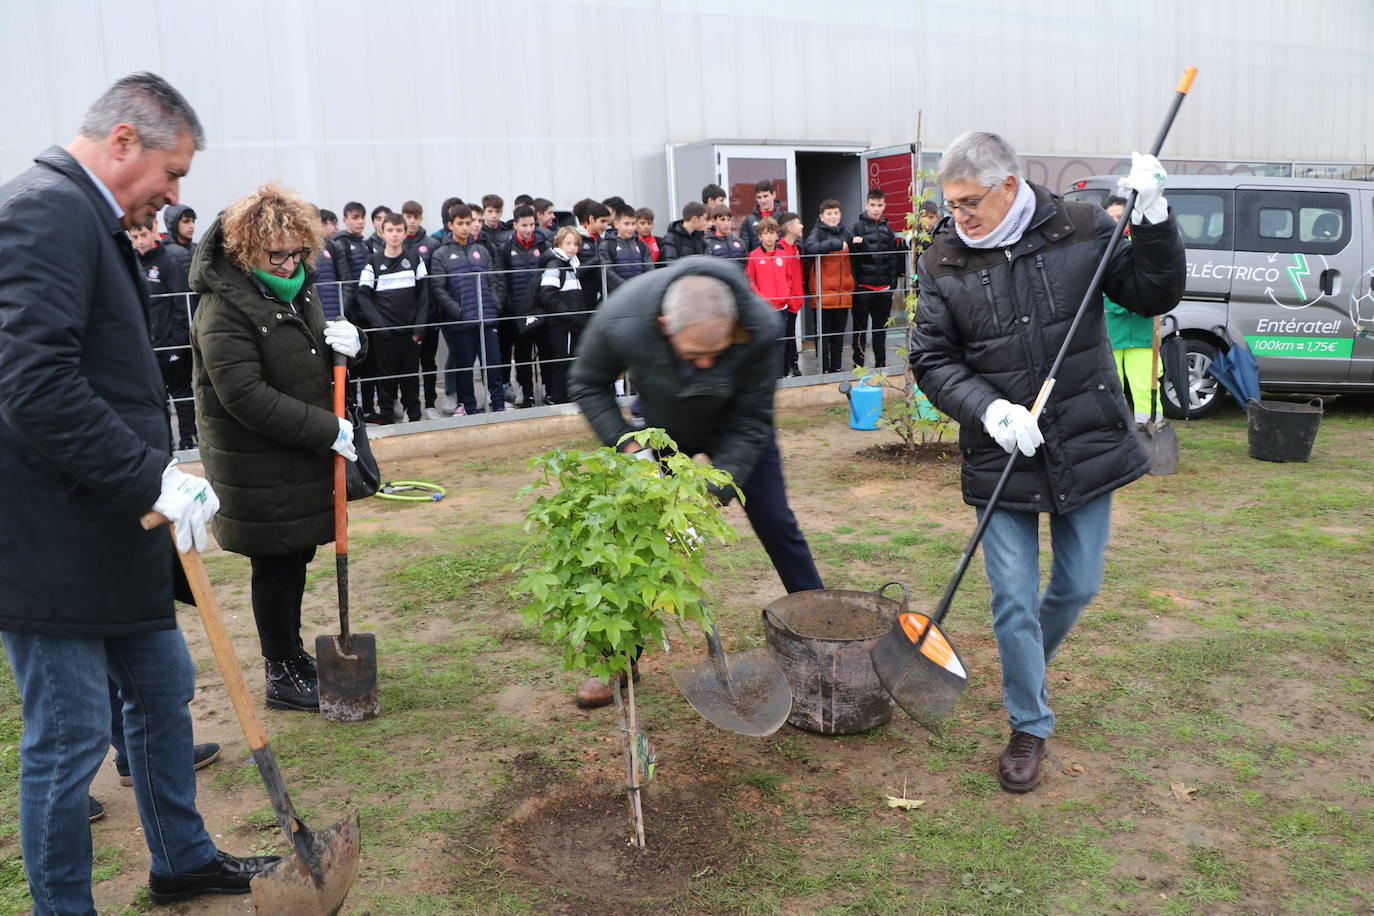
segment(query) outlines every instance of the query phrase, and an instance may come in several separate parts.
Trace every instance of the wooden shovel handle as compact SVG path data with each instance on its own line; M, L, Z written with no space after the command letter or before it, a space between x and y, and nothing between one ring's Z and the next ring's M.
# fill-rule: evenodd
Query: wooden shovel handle
M334 479L335 548L337 555L346 556L348 552L347 483L345 457L335 453L333 467ZM337 353L333 370L333 405L335 416L341 419L345 418L345 396L347 383L345 358Z
M216 662L226 686L235 712L250 749L256 753L268 744L267 737L257 714L228 632L224 622L201 557L194 548L187 553L178 553ZM143 528L150 530L168 522L166 517L156 512L149 512L140 518ZM169 524L169 530L174 538L173 528Z

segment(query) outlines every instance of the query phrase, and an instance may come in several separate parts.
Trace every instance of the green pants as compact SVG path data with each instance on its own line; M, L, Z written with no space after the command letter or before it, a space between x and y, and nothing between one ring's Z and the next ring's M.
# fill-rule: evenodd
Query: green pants
M1151 376L1153 357L1151 347L1132 347L1113 350L1119 376L1124 389L1128 390L1128 398L1132 405L1136 422L1144 422L1151 418Z

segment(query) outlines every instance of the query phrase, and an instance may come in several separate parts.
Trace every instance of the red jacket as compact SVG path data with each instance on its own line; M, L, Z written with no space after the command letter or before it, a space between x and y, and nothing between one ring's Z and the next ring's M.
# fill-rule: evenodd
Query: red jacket
M792 279L793 286L797 300L797 307L792 310L797 311L801 306L806 304L807 292L802 262L800 245L791 244L780 238L777 244L777 248L782 251L787 259L787 267Z
M800 264L794 247L790 253L780 243L769 253L760 246L750 252L746 270L751 288L778 310L786 310L795 314L800 310L803 296L800 280Z

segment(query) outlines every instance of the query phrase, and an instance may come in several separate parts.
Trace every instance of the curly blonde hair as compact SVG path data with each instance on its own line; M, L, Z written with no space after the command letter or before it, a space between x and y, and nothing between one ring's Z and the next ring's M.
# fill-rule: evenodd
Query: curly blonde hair
M307 267L312 266L319 244L321 228L316 210L296 192L271 182L228 206L220 218L225 253L233 264L247 274L253 269L259 253L275 239L285 239L288 246L311 249L305 263Z

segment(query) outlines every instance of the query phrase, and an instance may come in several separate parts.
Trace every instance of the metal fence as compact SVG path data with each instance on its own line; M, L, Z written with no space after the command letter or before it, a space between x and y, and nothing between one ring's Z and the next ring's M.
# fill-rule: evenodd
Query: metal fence
M441 309L431 300L429 320L406 325L361 328L366 334L404 333L420 337L404 372L385 374L366 361L350 370L351 395L369 416L369 436L375 437L571 412L577 408L551 398L545 382L561 367L565 373L575 359L577 332L570 332L567 357L552 356L563 348L549 346L548 331L522 337L522 305L497 295L499 319L486 318L488 292L477 282L478 316L475 320L434 319ZM793 387L851 378L856 365L901 372L904 360L905 297L910 281L904 268L894 286L884 291L858 288L840 278L866 253L842 253L800 256L805 286L795 311L784 309L786 332L778 338L777 363L779 387ZM595 264L580 268L581 282L599 285L602 300L621 282L611 276L615 265ZM538 283L544 271L540 268L456 274L460 277L486 276L499 289L510 289L510 280L522 275L531 283ZM175 441L189 442L182 428L195 395L176 396L169 391L170 417ZM371 405L365 401L387 382L394 382L399 390L393 403ZM192 320L196 296L185 293L164 293L153 299L179 300ZM191 361L189 343L155 349ZM616 393L631 402L635 394L628 382L619 382ZM334 281L341 305L348 299L345 289L356 281ZM589 318L596 308L559 314L559 318ZM403 400L421 405L418 419L405 413ZM343 308L343 316L357 322L357 308ZM905 253L885 252L870 257L903 257ZM423 282L446 282L447 277L430 277ZM459 351L473 353L471 361L460 358ZM475 409L463 409L465 397ZM746 261L736 261L743 273Z

